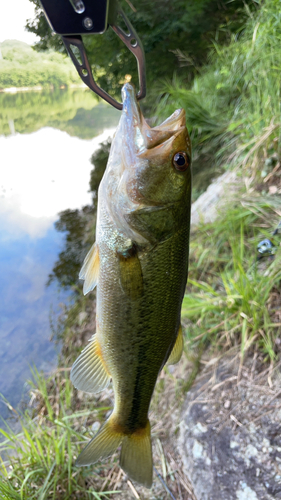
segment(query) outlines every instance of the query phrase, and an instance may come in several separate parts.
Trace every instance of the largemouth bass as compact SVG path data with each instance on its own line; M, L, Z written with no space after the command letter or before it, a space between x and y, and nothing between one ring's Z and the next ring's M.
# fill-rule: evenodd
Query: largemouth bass
M103 390L112 379L115 398L114 408L110 417L78 457L77 465L89 465L108 456L121 446L120 465L131 479L149 488L152 484L152 457L150 427L148 413L151 399L159 372L166 363L175 364L181 357L183 346L180 313L187 279L191 196L191 172L190 168L191 146L185 123L185 110L177 110L159 126L151 129L143 117L136 99L133 85L127 84L122 89L123 111L112 145L106 170L99 187L96 235L96 242L86 257L80 275L84 281L84 293L89 293L97 284L97 296L96 333L72 367L71 379L75 387L80 390L93 393Z

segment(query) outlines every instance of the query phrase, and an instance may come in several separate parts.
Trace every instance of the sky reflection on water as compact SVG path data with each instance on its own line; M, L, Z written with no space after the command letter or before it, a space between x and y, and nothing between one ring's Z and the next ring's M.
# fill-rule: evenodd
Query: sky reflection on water
M0 298L0 340L1 344L0 365L0 391L9 401L12 405L16 405L21 395L24 383L30 376L30 365L35 364L37 368L48 372L56 365L56 352L54 343L50 343L50 317L51 305L54 309L54 312L58 311L59 300L67 300L67 294L62 292L58 294L55 286L46 288L47 277L62 246L63 238L54 228L52 223L43 237L36 238L26 235L17 240L10 240L6 234L1 231L0 258ZM0 413L5 414L3 406L1 404ZM2 218L0 218L0 227L2 227Z
M115 131L110 122L107 129L98 137L88 140L70 136L64 131L48 127L29 134L16 134L8 136L0 136L0 323L0 391L14 406L19 402L25 381L30 377L30 365L35 364L37 368L48 372L55 366L57 354L55 345L50 340L50 311L59 312L59 301L68 302L69 292L59 292L54 284L46 289L46 282L59 253L63 248L64 235L54 230L54 224L60 211L79 208L90 203L89 183L92 166L89 160L92 154L101 142ZM3 401L0 405L0 415L7 417L7 409Z
M114 129L107 129L99 136L91 140L83 140L76 137L71 137L65 132L50 128L44 128L29 135L17 134L6 137L0 135L0 151L1 165L0 188L0 213L5 215L1 221L4 225L4 229L12 239L26 233L34 237L43 236L52 222L57 219L57 214L66 208L75 209L91 203L89 188L90 173L92 166L89 160L93 152L101 141L113 134Z

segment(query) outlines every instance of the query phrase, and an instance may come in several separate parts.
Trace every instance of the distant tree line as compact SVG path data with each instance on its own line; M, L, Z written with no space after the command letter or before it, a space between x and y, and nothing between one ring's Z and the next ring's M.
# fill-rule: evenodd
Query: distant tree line
M0 66L0 88L19 87L48 86L61 87L59 86L81 83L75 69L70 61L62 55L50 50L43 54L39 54L28 45L22 42L13 40L9 40L0 44L1 55Z

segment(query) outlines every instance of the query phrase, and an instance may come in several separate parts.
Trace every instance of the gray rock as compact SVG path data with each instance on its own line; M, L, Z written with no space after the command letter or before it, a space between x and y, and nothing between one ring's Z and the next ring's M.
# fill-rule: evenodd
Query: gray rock
M225 173L212 182L204 193L192 204L191 213L191 225L194 229L200 222L207 223L212 222L218 217L218 208L221 208L223 200L227 197L228 203L230 196L234 197L239 185L235 172L230 171Z
M182 415L178 440L178 447L184 467L184 471L191 483L197 500L274 500L281 499L281 443L280 402L280 384L276 378L276 392L274 397L274 384L266 393L264 381L258 380L261 385L260 391L254 380L250 382L246 376L237 381L239 367L228 362L223 362L219 368L197 381L187 394ZM230 402L225 409L225 400ZM248 372L245 366L244 375ZM268 408L273 409L268 413Z

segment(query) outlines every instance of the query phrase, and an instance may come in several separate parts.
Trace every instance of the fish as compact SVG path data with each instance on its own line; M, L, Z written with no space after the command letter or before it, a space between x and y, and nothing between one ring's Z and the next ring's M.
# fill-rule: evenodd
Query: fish
M96 241L85 258L79 277L84 280L83 290L85 295L96 287L96 332L73 365L71 372L71 381L77 389L91 393L103 391L112 379L114 394L114 407L112 413L94 437L82 451L75 465L86 466L108 457L121 446L120 465L130 479L148 488L152 487L153 467L150 424L148 416L151 399L159 373L166 364L174 364L179 361L183 350L183 336L180 317L188 270L191 196L191 143L187 129L184 109L178 109L159 126L151 128L142 115L133 85L127 82L122 89L123 108L119 124L113 139L107 166L99 187L96 230Z

